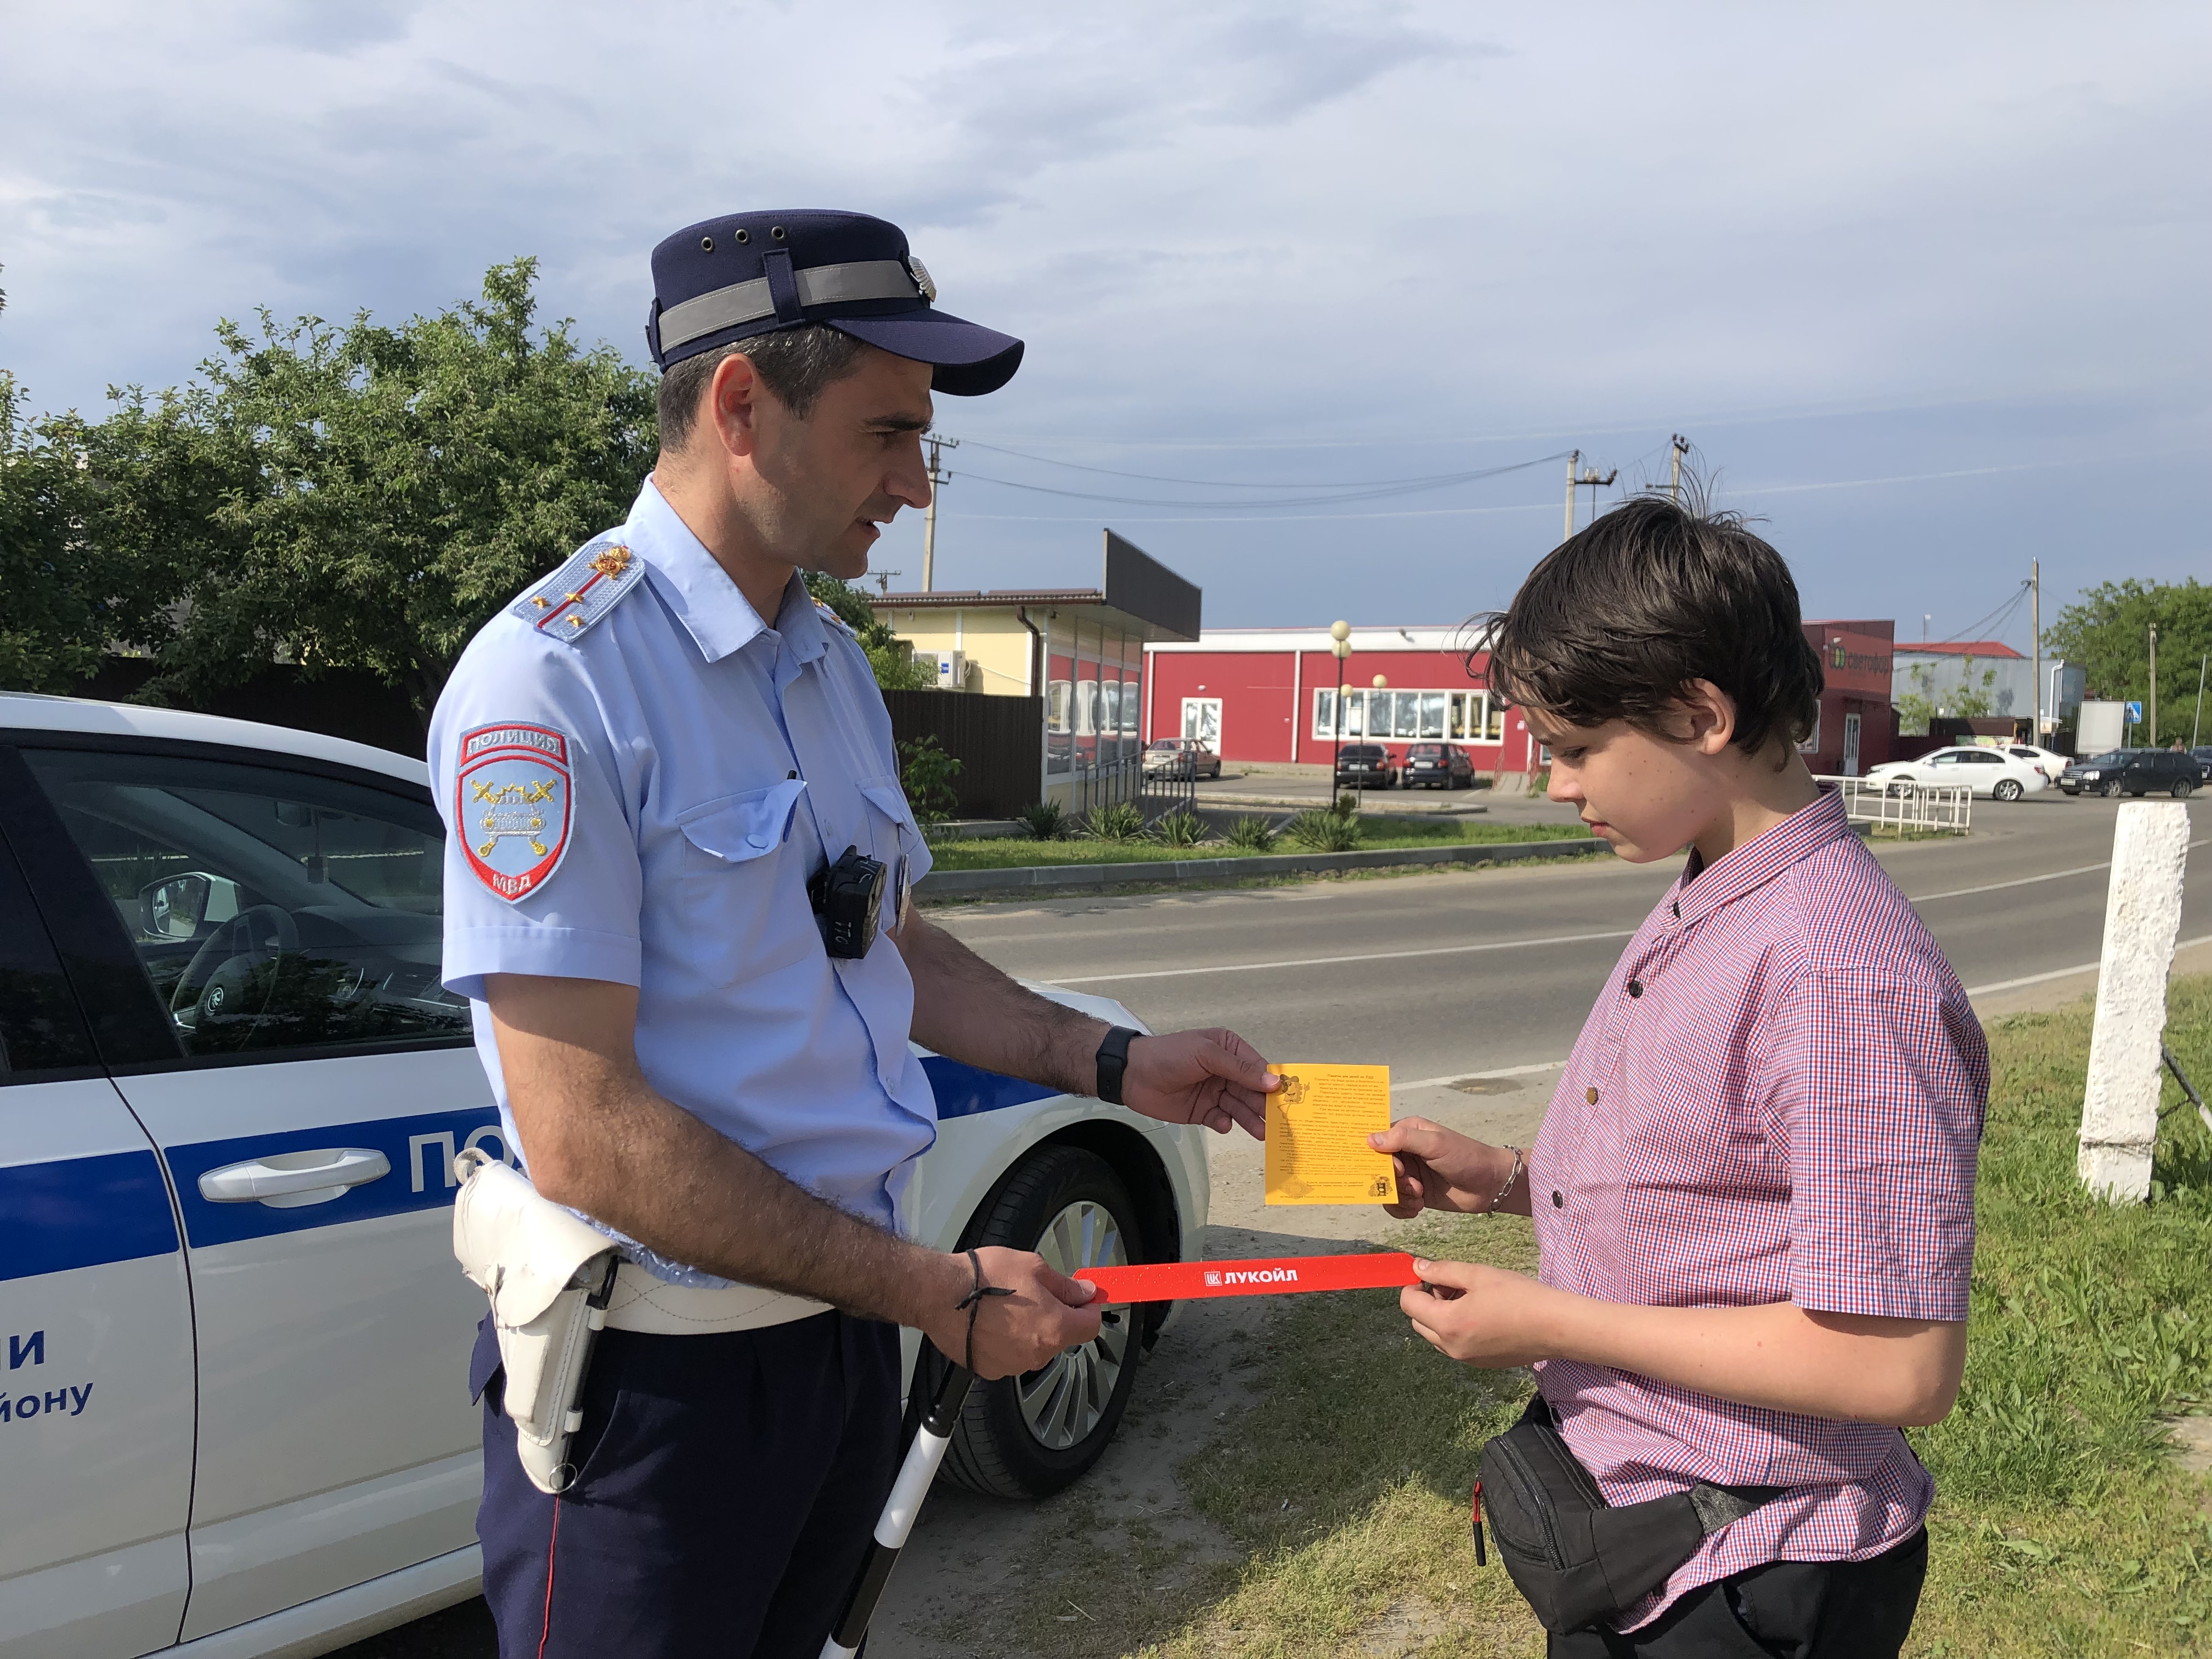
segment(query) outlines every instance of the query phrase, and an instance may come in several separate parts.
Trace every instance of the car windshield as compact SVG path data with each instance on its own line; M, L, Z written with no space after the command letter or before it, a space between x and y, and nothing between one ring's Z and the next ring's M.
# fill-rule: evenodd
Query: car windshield
M1407 751L1409 758L1439 758L1444 752L1442 745L1432 744L1411 745Z
M1181 739L1164 738L1153 741L1150 745L1151 750L1157 752L1175 752L1181 747Z
M1346 760L1368 761L1380 758L1383 751L1376 745L1346 745L1341 751Z
M2126 752L2120 750L2112 750L2097 755L2078 763L2085 766L2098 767L2122 763L2128 758Z

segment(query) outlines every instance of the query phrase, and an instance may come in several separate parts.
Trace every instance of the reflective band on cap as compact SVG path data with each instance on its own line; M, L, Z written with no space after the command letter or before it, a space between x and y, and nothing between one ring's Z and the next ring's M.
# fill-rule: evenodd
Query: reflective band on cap
M776 311L767 279L763 276L714 290L663 310L659 319L660 345L664 353L714 331L774 316ZM799 302L805 306L892 299L915 300L923 296L908 265L895 260L876 260L806 268L794 272Z

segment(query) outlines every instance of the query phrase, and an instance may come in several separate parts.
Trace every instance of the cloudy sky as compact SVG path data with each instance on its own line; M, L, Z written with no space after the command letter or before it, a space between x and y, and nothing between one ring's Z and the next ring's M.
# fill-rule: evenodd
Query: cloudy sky
M1090 582L1109 523L1203 585L1212 625L1440 623L1500 602L1560 532L1567 449L1633 483L1664 475L1668 434L1687 434L1724 504L1758 515L1796 568L1810 615L1896 619L1900 637L1957 637L2006 605L2039 557L2047 617L2081 586L2118 575L2212 577L2205 505L2212 430L2212 8L2192 4L1127 4L1086 9L915 3L444 4L204 0L191 6L0 0L0 356L40 407L97 408L110 381L165 385L190 375L219 316L432 310L471 293L491 262L539 255L544 307L641 361L648 248L670 229L737 207L850 206L897 220L939 282L942 305L1029 340L1023 374L991 399L940 399L940 427L965 442L940 509L939 586ZM919 578L920 525L901 520L878 562ZM1486 479L1383 495L1357 486L1520 465ZM2026 647L2024 606L2001 631Z

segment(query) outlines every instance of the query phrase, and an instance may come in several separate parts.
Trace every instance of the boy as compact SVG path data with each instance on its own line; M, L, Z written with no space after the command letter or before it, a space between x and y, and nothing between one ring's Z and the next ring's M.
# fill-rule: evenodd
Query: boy
M1550 1638L1552 1656L1896 1655L1909 1628L1925 1571L1930 1481L1899 1428L1941 1421L1954 1402L1964 1364L1975 1167L1989 1076L1984 1038L1959 981L1908 902L1850 830L1839 797L1818 789L1796 750L1816 720L1823 674L1802 633L1796 586L1778 554L1730 516L1690 513L1661 498L1632 501L1547 556L1493 627L1490 682L1553 750L1551 799L1569 804L1629 862L1653 862L1688 848L1687 865L1625 952L1577 1041L1533 1149L1496 1148L1416 1118L1372 1138L1399 1165L1402 1217L1426 1209L1534 1214L1540 1258L1537 1280L1469 1263L1425 1262L1401 1304L1422 1335L1451 1358L1492 1368L1532 1364L1560 1434L1613 1508L1708 1484L1783 1491L1711 1533L1662 1586L1592 1626Z

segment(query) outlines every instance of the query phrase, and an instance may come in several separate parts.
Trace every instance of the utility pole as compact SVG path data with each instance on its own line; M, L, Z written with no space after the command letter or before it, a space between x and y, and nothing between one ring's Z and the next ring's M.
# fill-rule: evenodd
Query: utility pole
M1670 500L1679 504L1681 473L1683 459L1689 447L1689 441L1683 434L1676 434L1671 436L1672 454L1669 490Z
M2039 592L2039 561L2032 561L2030 582L2033 677L2031 743L2039 747L2043 746L2043 730L2041 723L2041 701L2042 682L2040 665Z
M880 592L887 596L890 579L903 573L896 569L881 568L870 573L874 575L878 583Z
M1575 521L1577 501L1577 492L1578 481L1577 474L1580 460L1579 449L1571 452L1567 472L1564 539L1571 538L1575 532Z
M1597 492L1600 488L1611 485L1618 477L1618 468L1609 471L1601 476L1593 467L1584 469L1581 477L1577 482L1578 485L1587 485L1592 488L1592 522L1598 515Z
M2200 685L2197 701L2196 714L2192 727L2191 749L2196 749L2201 732L2202 707L2206 680L2206 669L2208 665L2212 665L2212 653L2208 653L2200 659Z
M2157 630L2154 623L2148 626L2148 677L2149 682L2148 709L2148 747L2157 748L2156 653Z
M943 437L933 431L926 434L924 441L928 447L928 472L931 491L925 514L925 538L921 589L926 592L933 591L933 558L939 493L944 483L948 482L952 475L940 469L940 448L957 448L958 441Z

